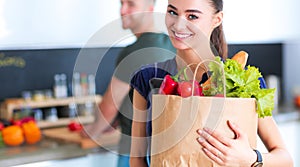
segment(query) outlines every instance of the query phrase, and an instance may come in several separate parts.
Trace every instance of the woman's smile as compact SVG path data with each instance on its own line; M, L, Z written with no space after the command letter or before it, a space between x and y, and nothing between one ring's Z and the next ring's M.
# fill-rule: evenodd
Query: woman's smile
M173 31L174 36L177 40L181 40L186 39L193 36L193 34L191 33L179 32Z

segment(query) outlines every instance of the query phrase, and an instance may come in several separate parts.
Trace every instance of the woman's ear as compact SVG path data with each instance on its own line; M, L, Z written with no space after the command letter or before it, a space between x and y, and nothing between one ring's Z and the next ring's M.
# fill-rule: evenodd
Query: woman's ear
M215 14L213 24L214 28L218 27L220 24L221 26L221 24L223 21L223 11L221 11Z

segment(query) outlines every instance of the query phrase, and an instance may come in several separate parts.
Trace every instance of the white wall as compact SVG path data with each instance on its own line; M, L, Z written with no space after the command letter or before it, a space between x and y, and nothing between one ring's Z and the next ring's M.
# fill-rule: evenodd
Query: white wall
M120 2L119 0L111 0L107 1L101 0L23 0L0 0L0 48L17 48L40 47L55 47L78 46L84 45L89 38L100 29L115 22L120 18L119 14ZM166 6L166 0L158 0L156 10L158 12L165 12ZM110 37L108 33L108 36L103 38L103 41ZM122 31L119 25L120 31Z
M300 36L300 31L298 31L300 27L300 21L295 21L299 15L299 11L297 8L300 4L298 0L284 0L286 1L278 0L228 0L224 2L224 27L228 42L239 42L248 43L255 42L253 43L259 42L286 41Z
M119 17L117 7L114 2L115 0L109 1L89 0L88 3L84 0L8 0L0 0L0 43L1 47L31 47L39 46L43 47L73 45L82 45L95 31L108 22ZM113 10L110 9L111 6Z

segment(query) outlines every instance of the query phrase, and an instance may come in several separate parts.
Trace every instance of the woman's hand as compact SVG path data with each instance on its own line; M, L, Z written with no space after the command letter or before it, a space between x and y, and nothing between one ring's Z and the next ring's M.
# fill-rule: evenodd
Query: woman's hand
M204 128L203 130L199 129L198 132L200 136L197 141L202 145L202 149L207 156L218 164L222 166L244 166L249 167L255 162L257 157L255 153L249 144L247 134L241 131L241 129L235 124L229 121L228 120L228 125L235 134L237 138L233 139L222 136L219 132L210 130L212 129Z

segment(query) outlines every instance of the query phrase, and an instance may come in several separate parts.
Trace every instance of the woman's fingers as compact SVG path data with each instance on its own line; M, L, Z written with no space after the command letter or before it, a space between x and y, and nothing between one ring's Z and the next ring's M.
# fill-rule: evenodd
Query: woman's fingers
M218 154L223 153L221 154L226 153L227 149L225 145L221 141L226 139L217 134L212 135L211 133L206 130L200 130L197 132L201 135L200 136L198 139L199 143L205 148L209 150L211 152L217 156Z
M218 154L213 153L209 150L205 148L203 148L204 153L211 159L213 160L220 165L224 165L224 163L222 159L223 155L221 152L217 153Z
M198 142L202 145L203 149L203 150L211 159L215 160L220 159L218 160L222 160L223 155L222 152L221 152L210 144L207 140L201 137L199 137L198 140Z
M227 123L230 129L234 132L235 136L235 139L239 138L244 137L244 133L242 131L239 126L228 120Z
M201 136L201 134L205 136L202 136L210 142L208 143L210 143L216 147L220 149L221 149L225 146L230 146L231 144L231 140L228 138L224 136L224 134L219 133L221 132L215 131L214 131L208 128L204 128L203 130L199 130L198 132Z

